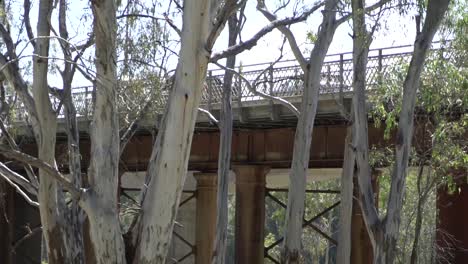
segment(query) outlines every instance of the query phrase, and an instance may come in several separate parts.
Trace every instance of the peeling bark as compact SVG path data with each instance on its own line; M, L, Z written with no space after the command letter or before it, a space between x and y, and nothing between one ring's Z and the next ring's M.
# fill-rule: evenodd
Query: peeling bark
M114 0L97 0L92 2L92 9L94 16L94 29L96 45L95 51L96 57L96 89L94 115L90 130L91 146L90 166L88 170L89 183L91 187L81 203L88 217L90 238L96 263L126 263L125 254L125 249L119 223L117 203L119 151L119 145L120 141L116 92L117 92L116 59L116 8Z
M396 146L395 162L392 174L392 180L387 207L387 217L385 223L385 260L389 263L393 263L396 251L396 243L398 239L400 219L403 201L403 197L408 166L409 156L412 142L414 122L414 114L416 99L416 94L419 88L421 72L422 72L426 56L441 22L448 8L450 0L429 0L424 25L421 33L416 36L413 54L405 81L403 85L403 99L401 112L399 118L398 129L397 134L400 139Z
M38 123L32 127L35 132L38 149L38 158L51 166L55 166L55 150L57 121L49 98L47 72L48 74L48 62L47 58L49 53L49 39L45 38L38 38L35 47L35 52L39 57L34 57L33 62L33 95ZM40 210L41 222L48 252L48 260L50 264L59 263L71 262L70 254L66 245L64 236L65 225L63 215L62 206L60 202L60 190L56 181L48 175L47 171L39 168L39 175L40 181L38 195L38 201L40 205ZM50 21L52 10L52 0L42 0L39 4L39 9L37 29L37 33L38 37L50 35Z
M282 257L282 263L299 263L300 259L302 228L304 213L304 208L306 181L306 177L309 164L310 152L314 123L317 109L319 94L322 64L337 27L336 18L336 12L330 11L335 9L338 1L334 0L328 0L325 5L325 10L329 11L324 13L323 20L318 33L318 37L310 56L310 62L307 66L307 71L305 72L304 93L302 97L301 112L296 131L294 143L294 149L289 184L288 201L284 234L284 247Z
M343 168L341 180L341 196L340 211L339 224L340 228L339 233L337 253L337 263L342 264L349 264L351 256L351 240L353 197L353 182L355 161L354 152L351 144L353 136L352 129L352 124L347 129L345 144Z
M387 214L383 221L379 219L374 203L369 162L369 152L367 132L367 115L365 103L365 73L368 49L371 39L366 30L363 0L352 0L354 34L353 53L354 75L353 83L354 93L353 111L356 117L355 127L356 135L353 140L356 156L356 164L361 195L361 207L373 247L374 257L374 263L393 263L395 258L405 185L413 128L415 102L421 74L426 56L439 25L448 7L449 0L437 1L433 0L429 1L423 31L417 35L414 47L413 55L403 87L403 99L396 139L396 154L395 163L392 173L392 179L387 208Z
M136 256L132 263L164 263L168 251L177 210L185 179L188 163L188 158L204 80L210 55L211 46L207 44L209 35L213 37L211 44L217 38L211 32L213 25L212 21L213 9L218 7L217 1L202 0L200 1L184 1L184 8L180 56L175 76L175 80L172 88L162 127L159 131L153 150L148 170L147 185L143 199L142 209L144 212L137 227L139 237L137 239Z
M227 244L228 212L228 189L231 159L232 129L233 131L233 116L231 102L233 73L227 70L224 75L223 88L222 107L219 125L220 129L220 142L218 163L217 200L217 215L214 248L212 259L212 264L221 263L225 263L226 248ZM233 14L228 21L229 34L228 45L231 46L235 45L237 41L237 36L239 32L241 24L238 20L237 14ZM236 59L234 55L227 58L226 67L233 69L235 66Z

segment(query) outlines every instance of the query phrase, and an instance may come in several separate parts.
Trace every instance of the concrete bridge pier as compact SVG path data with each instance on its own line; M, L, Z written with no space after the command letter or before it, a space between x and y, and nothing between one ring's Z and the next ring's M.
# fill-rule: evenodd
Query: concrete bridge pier
M194 177L197 182L196 207L196 228L195 232L196 252L195 263L198 264L211 263L211 256L214 245L216 225L217 205L217 173L194 173Z
M265 178L270 168L259 165L242 165L233 167L236 177L236 207L235 230L235 263L240 264L257 264L264 263L264 234L265 212Z

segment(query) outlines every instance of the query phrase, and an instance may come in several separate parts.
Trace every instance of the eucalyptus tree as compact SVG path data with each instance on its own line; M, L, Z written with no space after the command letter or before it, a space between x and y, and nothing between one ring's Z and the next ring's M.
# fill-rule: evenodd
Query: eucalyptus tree
M450 37L450 41L441 40L439 48L430 52L427 56L424 69L421 74L420 86L416 100L415 125L418 129L418 135L422 135L410 153L410 166L417 168L412 181L405 185L413 191L407 191L403 207L401 235L398 242L399 251L397 260L403 262L408 260L412 263L427 263L436 256L438 261L445 259L450 260L450 248L443 248L440 240L436 244L434 239L426 239L431 236L435 237L435 225L436 218L430 208L433 202L435 194L444 190L453 191L460 182L456 171L464 172L468 166L468 145L465 137L468 127L466 110L468 98L468 91L465 86L468 75L466 64L467 53L462 44L466 39L466 22L465 18L459 16L461 10L466 9L466 3L455 2L449 9L440 27L439 35L443 38ZM385 123L385 135L389 136L396 127L402 100L401 86L408 68L408 64L403 63L390 68L380 88L369 96L369 100L372 106L370 114L377 125ZM454 244L449 237L443 237L443 244L450 245ZM428 227L427 222L435 224ZM442 233L443 229L436 232ZM428 232L423 230L432 230Z
M309 167L310 151L313 133L313 128L318 106L322 66L330 45L333 39L335 32L339 25L347 21L351 18L350 14L339 17L338 14L345 13L340 11L345 7L339 1L327 0L316 4L317 9L322 8L322 21L317 31L313 49L311 51L308 59L303 55L291 30L287 27L277 27L287 39L291 47L291 49L303 72L304 89L295 137L292 163L291 167L288 194L288 201L284 232L284 247L282 253L282 263L299 263L301 256L301 241L304 210L306 179L307 171ZM268 19L272 21L277 18L275 14L267 9L265 1L259 0L256 8ZM363 12L368 12L382 7L390 1L382 0L366 8Z
M368 120L366 106L365 90L366 86L366 66L369 46L372 38L366 27L364 8L364 1L356 0L352 2L353 22L353 63L354 67L353 78L354 97L353 102L353 113L355 117L353 124L353 137L352 144L355 157L355 167L354 171L358 179L360 196L360 203L367 229L372 243L374 256L374 263L393 263L395 257L405 184L405 179L407 171L413 133L416 96L420 83L420 79L426 55L432 43L433 38L436 33L448 7L449 1L429 1L422 30L417 32L413 54L403 85L403 98L396 135L395 152L395 160L392 175L391 187L387 204L387 212L384 218L380 218L374 203L373 192L371 182L371 169L369 163L368 130L367 126Z
M212 263L225 263L227 245L228 225L228 189L231 160L231 151L233 127L233 117L231 101L232 101L233 73L226 70L223 80L222 107L220 114L220 120L218 124L220 131L220 143L218 161L217 196L217 215L214 248L213 247ZM236 45L238 41L237 39L245 21L244 13L246 1L243 1L242 5L238 12L234 12L228 20L228 47ZM235 54L226 58L226 68L235 68L236 60Z
M2 156L39 168L39 178L25 178L1 163L1 175L20 190L25 190L38 196L38 203L25 196L33 204L39 207L49 263L81 263L88 261L95 263L164 263L170 242L175 218L186 174L192 137L208 63L237 54L256 45L259 39L277 27L304 21L314 11L306 10L298 15L272 21L250 39L230 47L224 51L212 54L212 48L228 19L245 1L230 0L226 1L205 0L199 1L184 1L183 6L178 3L174 4L176 9L182 12L182 30L171 24L180 35L180 48L177 67L173 77L168 101L148 165L147 174L141 193L140 213L123 239L118 214L119 161L128 133L120 134L118 98L119 87L117 63L119 59L117 52L117 8L115 0L99 0L91 1L93 24L92 38L83 45L73 45L66 29L66 0L59 1L59 36L51 36L51 32L55 33L51 19L55 7L52 0L41 0L38 5L38 19L36 37L28 19L24 21L29 43L35 47L32 57L33 68L31 92L25 79L26 75L21 69L20 60L29 57L17 55L11 32L3 22L0 28L5 53L0 56L1 69L9 85L13 87L25 106L38 148L38 158L20 152L14 144L0 145ZM89 169L80 168L80 152L78 145L77 119L71 98L69 81L76 69L93 83L93 114L90 129L91 148ZM63 175L56 166L55 151L58 111L51 102L50 92L58 93L65 110L69 151L69 164L70 176ZM63 89L57 89L51 86L47 78L52 59L49 48L52 39L59 39L65 62L61 71L64 78ZM94 43L94 66L86 65L81 61L83 49ZM89 224L88 241L83 241L81 227L83 212ZM29 6L25 0L24 9L25 17L29 18ZM66 202L70 197L73 202L70 210ZM86 181L80 178L82 171L86 171ZM70 212L70 217L64 216L63 211Z

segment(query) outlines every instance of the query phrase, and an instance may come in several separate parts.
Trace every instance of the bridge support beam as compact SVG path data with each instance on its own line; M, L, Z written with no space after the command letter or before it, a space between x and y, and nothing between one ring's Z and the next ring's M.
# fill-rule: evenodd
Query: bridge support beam
M197 182L196 211L196 257L195 263L200 264L211 263L212 252L214 245L216 223L217 201L217 173L194 173L194 177Z
M259 264L264 263L264 232L265 210L265 177L269 170L266 166L248 165L246 166L236 166L233 168L236 175L236 207L235 230L235 263L240 264Z

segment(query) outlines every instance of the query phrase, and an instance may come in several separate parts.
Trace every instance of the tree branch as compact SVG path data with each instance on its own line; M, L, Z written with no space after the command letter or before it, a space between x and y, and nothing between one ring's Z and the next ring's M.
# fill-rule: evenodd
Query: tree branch
M198 108L198 111L204 114L214 123L218 126L219 126L219 122L212 114L212 113L207 110L202 108Z
M286 37L288 41L292 51L296 59L304 72L308 71L307 70L307 62L300 49L294 36L294 35L288 27L284 26L280 26L276 28ZM264 0L258 0L257 3L257 10L258 10L271 22L278 20L277 16L269 11L265 5Z
M33 47L35 47L34 35L32 29L30 21L29 13L30 13L31 4L30 0L24 0L24 4L23 5L24 9L23 16L24 21L27 34L31 44L32 44Z
M6 138L8 142L8 143L12 149L19 151L19 148L11 135L6 128L4 124L3 120L0 119L0 129ZM35 189L37 189L39 185L38 179L30 165L25 165L24 168L28 176L30 182Z
M390 0L382 0L372 5L367 7L364 9L364 13L367 13L379 8L392 1ZM337 25L339 25L344 22L352 18L352 13L349 14L344 16L337 20Z
M236 71L234 69L228 68L216 62L213 63L217 65L217 66L227 71L231 72L240 78L246 83L247 87L251 92L260 97L272 100L279 103L279 104L283 105L289 109L298 117L299 117L300 113L299 111L293 104L286 100L282 98L273 96L256 90L252 85L246 78Z
M42 231L42 226L37 226L32 229L28 227L27 226L28 233L19 239L15 242L13 243L12 248L15 253L16 250L19 246L21 244L26 240L28 239L35 234L41 231Z
M3 156L13 159L21 163L30 165L45 171L47 175L55 179L59 183L71 194L74 199L79 200L81 196L82 191L79 189L70 181L55 168L41 160L24 153L14 150L9 149L0 144L0 150Z
M31 194L37 196L37 187L33 186L26 178L8 168L4 163L0 162L0 175L12 185L15 184L19 185Z
M310 15L321 7L324 4L322 3L317 5L302 13L300 16L287 18L280 20L276 20L272 22L266 26L256 33L253 37L246 41L233 46L223 51L213 54L211 58L210 57L210 62L215 62L220 59L239 54L240 53L246 50L249 50L256 45L259 39L274 29L278 27L285 26L305 21Z

